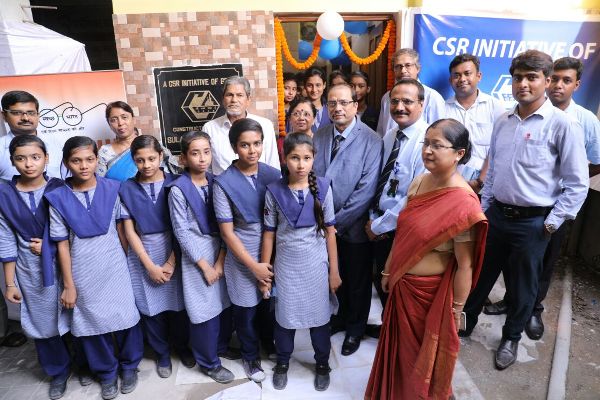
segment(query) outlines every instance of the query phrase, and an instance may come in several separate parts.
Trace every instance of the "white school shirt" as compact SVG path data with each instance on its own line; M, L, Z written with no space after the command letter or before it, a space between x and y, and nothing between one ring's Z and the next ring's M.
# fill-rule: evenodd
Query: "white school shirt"
M475 170L481 170L489 149L493 126L496 119L506 112L499 101L493 97L478 90L477 98L472 106L466 109L457 101L454 95L445 102L445 118L452 118L457 120L463 124L469 132L469 136L472 146L471 159L464 165Z
M600 164L600 122L597 117L592 112L577 104L572 98L569 106L564 111L569 115L575 118L582 126L584 131L585 145L587 157L588 161L593 164L596 165Z
M553 207L545 222L558 228L565 220L575 218L587 194L589 183L589 175L581 125L546 99L542 106L532 114L522 120L516 112L518 105L500 117L494 125L489 155L489 168L482 194L481 204L484 211L489 207L494 199L503 203L525 207L534 206Z
M445 112L445 103L443 97L435 90L423 84L424 89L424 97L422 119L429 124L428 125L440 119L444 118ZM383 96L381 100L381 108L377 128L377 133L383 137L385 133L397 125L390 115L390 91L387 91Z
M46 170L48 176L51 177L61 178L61 172L62 150L65 141L55 135L38 133L37 136L45 143L47 152L49 157L49 161ZM0 180L9 181L11 180L13 176L19 174L11 163L10 158L9 146L11 141L15 136L10 130L7 135L0 137Z
M214 119L205 124L202 130L210 136L212 149L212 162L211 166L213 174L218 175L225 171L238 156L234 152L229 141L229 131L231 127L231 123L226 114L222 116ZM259 161L269 165L280 170L280 165L274 128L272 122L267 119L253 114L247 113L246 118L250 118L260 123L263 130L264 137L263 144L263 150Z
M374 234L378 235L395 230L399 213L405 208L407 201L407 195L408 189L412 181L418 176L425 172L421 154L422 150L422 144L428 124L420 118L419 120L409 127L401 129L405 136L400 143L400 150L395 162L394 169L390 175L386 184L383 189L378 205L379 209L385 212L380 216L373 211L375 210L370 210L371 230ZM396 124L396 127L389 130L385 135L383 139L384 143L384 149L382 171L385 166L393 148L394 142L399 128ZM390 187L390 179L397 179L399 183L394 197L387 196L387 193Z

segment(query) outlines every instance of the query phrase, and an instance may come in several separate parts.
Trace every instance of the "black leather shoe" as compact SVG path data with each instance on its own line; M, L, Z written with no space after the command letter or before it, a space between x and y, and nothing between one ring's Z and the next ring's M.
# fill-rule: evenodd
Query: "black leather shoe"
M506 303L503 299L499 301L491 304L487 306L484 306L483 311L484 314L489 315L497 315L506 314L508 308Z
M381 325L374 325L368 324L366 327L365 331L365 335L369 336L369 337L377 339L380 337Z
M224 351L219 353L218 355L220 358L224 358L230 360L236 360L241 359L241 354L240 349L231 347L229 347Z
M352 354L356 352L360 346L361 338L362 337L356 336L351 336L347 335L344 340L342 347L341 352L342 355L347 356Z
M518 341L502 339L495 356L495 365L498 370L502 370L507 368L515 362L517 358L518 345Z
M528 320L525 327L525 331L528 337L533 340L538 340L542 338L544 331L544 325L541 317L541 313L540 315L533 314Z
M179 353L179 356L182 364L187 368L191 368L195 367L196 363L196 361L192 353L188 350L184 350Z
M272 380L273 385L274 389L279 390L284 390L287 385L288 380L287 373L289 368L289 364L283 364L277 363L273 370L274 372Z
M316 373L314 383L315 390L320 391L326 391L330 384L330 376L329 374L331 370L328 364L316 364Z
M4 339L0 341L0 346L11 347L17 347L21 346L27 342L27 338L23 333L19 332L13 332L2 338Z
M232 382L235 378L234 374L229 370L221 365L210 369L204 367L200 367L200 371L211 378L218 383L225 384Z
M49 397L51 400L55 400L59 399L63 397L66 391L67 387L67 383L71 375L70 373L65 377L53 378L50 383L49 392Z

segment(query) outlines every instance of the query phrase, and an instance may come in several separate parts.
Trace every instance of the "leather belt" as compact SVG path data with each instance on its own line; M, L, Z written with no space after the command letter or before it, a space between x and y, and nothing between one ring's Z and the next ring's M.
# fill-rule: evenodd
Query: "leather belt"
M532 206L529 207L517 206L503 203L497 200L494 200L495 205L498 207L506 218L513 219L527 218L531 217L544 216L544 217L548 215L552 209L552 207L548 207Z

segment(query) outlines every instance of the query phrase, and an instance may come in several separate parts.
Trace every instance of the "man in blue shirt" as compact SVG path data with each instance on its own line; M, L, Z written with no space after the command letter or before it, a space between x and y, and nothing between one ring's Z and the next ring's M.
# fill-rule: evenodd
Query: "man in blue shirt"
M399 212L406 206L408 188L415 177L425 172L421 155L424 136L428 125L422 118L424 95L424 87L419 81L409 78L405 78L398 81L390 91L390 116L397 125L388 131L383 138L384 144L383 163L380 173L376 192L365 230L369 239L373 244L376 268L373 280L383 306L385 307L387 295L381 288L381 275L392 246ZM367 335L378 337L378 329L373 326L367 326Z
M590 177L600 173L600 121L592 112L575 103L572 97L574 92L579 88L581 76L583 72L583 65L580 60L572 57L565 57L557 60L554 63L550 84L546 92L553 105L567 113L583 126L586 153L589 164L589 173ZM554 266L560 254L561 245L567 232L566 225L564 224L552 235L544 256L544 266L540 278L538 292L533 312L525 327L525 331L530 339L538 340L543 336L544 330L542 315L544 309L542 302L545 298L549 289ZM490 314L504 314L507 308L506 298L494 304L484 308L484 312Z
M510 69L513 96L518 103L513 110L500 117L494 125L489 156L489 168L482 195L482 207L489 221L485 258L479 280L464 307L467 318L466 330L460 332L460 336L469 336L476 324L478 316L491 289L502 270L506 284L508 305L506 321L503 328L502 339L495 356L496 369L505 369L516 361L519 340L533 309L538 291L539 277L543 267L543 257L551 235L567 220L574 219L586 196L589 182L582 127L544 97L549 85L553 64L550 56L537 50L529 50L513 58Z

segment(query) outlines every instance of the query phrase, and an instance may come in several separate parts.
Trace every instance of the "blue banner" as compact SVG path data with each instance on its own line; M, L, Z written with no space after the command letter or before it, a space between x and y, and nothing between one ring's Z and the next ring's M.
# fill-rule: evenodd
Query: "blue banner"
M568 56L580 59L585 66L580 87L574 94L575 101L595 113L599 111L600 97L598 93L598 83L600 79L600 21L550 21L446 15L414 14L414 25L413 48L419 52L421 65L420 79L426 84L438 90L445 99L454 94L448 80L449 76L448 65L457 54L470 53L479 57L481 62L482 79L479 85L480 89L503 101L507 109L513 102L509 69L512 58L527 49L537 49L550 55L553 59Z

